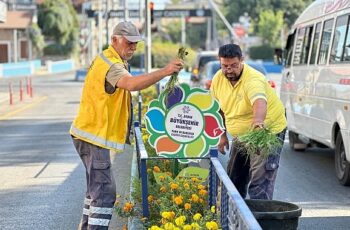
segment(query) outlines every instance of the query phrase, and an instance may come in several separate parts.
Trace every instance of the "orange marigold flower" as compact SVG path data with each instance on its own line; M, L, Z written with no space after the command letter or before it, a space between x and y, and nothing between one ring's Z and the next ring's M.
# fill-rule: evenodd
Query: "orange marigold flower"
M206 190L202 189L198 192L199 194L199 195L203 196L207 195L208 192Z
M194 182L194 183L199 181L199 179L194 177L195 178L191 178L191 181Z
M165 180L165 177L163 176L159 176L159 180L161 181Z
M159 172L161 171L159 167L158 166L154 166L153 169L153 171L158 173Z
M183 197L182 196L178 196L174 198L174 201L177 205L181 205L183 202Z
M179 187L179 185L175 183L171 183L170 186L171 189L173 190L177 190Z
M132 210L134 206L131 202L127 202L127 204L126 202L123 208L124 211L127 212L131 212L131 210Z
M184 207L185 209L186 210L192 209L191 208L191 204L189 203L185 203Z
M201 184L200 184L196 187L200 190L206 189L205 188L205 186Z

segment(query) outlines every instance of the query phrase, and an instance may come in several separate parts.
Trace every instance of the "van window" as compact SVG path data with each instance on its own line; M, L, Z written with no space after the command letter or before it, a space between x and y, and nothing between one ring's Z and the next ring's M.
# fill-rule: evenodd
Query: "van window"
M316 27L314 36L312 44L312 48L310 60L310 64L315 64L316 62L316 53L317 51L320 38L321 24L320 22L316 24Z
M305 32L305 28L300 28L298 31L297 37L295 50L294 55L293 64L296 65L300 64L301 60L302 49L303 45Z
M332 30L334 19L331 19L324 22L324 28L323 26L322 36L321 40L319 53L318 58L318 64L326 64L327 60L327 57L329 53L329 49L331 37Z
M337 19L333 40L332 47L330 57L330 63L338 63L342 61L343 61L343 54L345 46L345 40L347 33L348 29L348 25L349 15L344 15L337 18Z
M289 34L286 45L285 52L285 57L286 61L285 62L285 66L288 67L291 65L293 49L294 47L294 41L296 30L295 30L293 34Z
M310 53L311 39L313 30L313 26L309 26L311 27L306 27L305 31L304 40L302 48L301 58L300 60L300 64L306 64L308 63L309 51Z

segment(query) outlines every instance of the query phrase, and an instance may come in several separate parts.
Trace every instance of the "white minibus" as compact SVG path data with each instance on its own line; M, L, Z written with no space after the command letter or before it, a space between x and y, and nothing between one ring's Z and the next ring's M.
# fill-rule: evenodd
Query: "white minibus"
M285 57L285 67L282 74L280 97L286 108L288 124L290 147L294 150L303 150L310 146L328 147L335 150L335 167L336 175L342 185L350 185L350 29L350 0L316 0L300 15L293 26L286 42Z

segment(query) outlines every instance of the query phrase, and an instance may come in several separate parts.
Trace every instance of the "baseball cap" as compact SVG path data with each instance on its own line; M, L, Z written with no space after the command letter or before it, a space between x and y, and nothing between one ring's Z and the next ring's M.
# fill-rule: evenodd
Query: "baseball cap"
M138 42L142 40L143 40L136 26L132 23L127 21L124 21L119 23L114 27L113 31L113 35L121 35L125 37L128 41L133 42Z

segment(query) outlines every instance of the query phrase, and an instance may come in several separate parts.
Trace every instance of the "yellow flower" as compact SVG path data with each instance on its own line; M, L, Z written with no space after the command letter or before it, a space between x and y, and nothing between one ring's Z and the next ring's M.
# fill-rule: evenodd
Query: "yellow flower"
M159 180L162 181L166 178L163 176L159 176Z
M175 221L176 225L179 226L183 226L186 220L186 217L185 216L181 216L175 219Z
M177 190L179 187L179 185L175 183L171 183L170 186L171 189L173 190Z
M196 187L200 190L205 189L205 186L201 184L200 184Z
M202 189L198 192L200 194L198 195L205 196L208 192L206 190Z
M196 203L198 203L199 199L198 195L194 194L191 195L191 200Z
M172 177L172 173L168 171L168 172L165 173L169 176Z
M200 230L200 227L198 223L192 223L191 226L193 230Z
M148 198L148 202L152 202L154 199L155 198L151 195L149 195Z
M197 221L201 219L202 215L200 213L196 213L193 217L194 220Z
M183 230L192 230L192 229L191 225L186 224L186 225L183 226Z
M180 196L176 196L174 199L174 201L177 205L181 205L183 202L183 198L180 194Z
M164 225L164 229L167 230L174 230L174 226L175 227L173 223L167 223Z
M211 206L211 212L214 213L215 213L216 210L215 206Z
M161 192L165 193L167 191L166 187L162 186L160 189Z
M153 226L150 228L147 229L150 230L162 230L162 228L160 228L157 226Z
M190 187L188 183L185 183L184 186L184 187L187 191Z
M161 214L164 219L171 220L175 217L175 213L173 212L162 212L162 214Z
M193 177L195 178L191 178L191 181L195 183L200 181L198 180L200 179Z
M214 221L209 221L211 222L206 222L206 228L209 230L218 230L218 226L216 222Z
M191 208L191 204L189 203L185 203L184 207L185 209L186 210L192 209Z
M159 167L158 166L154 166L153 169L153 171L158 173L159 172L161 171Z

